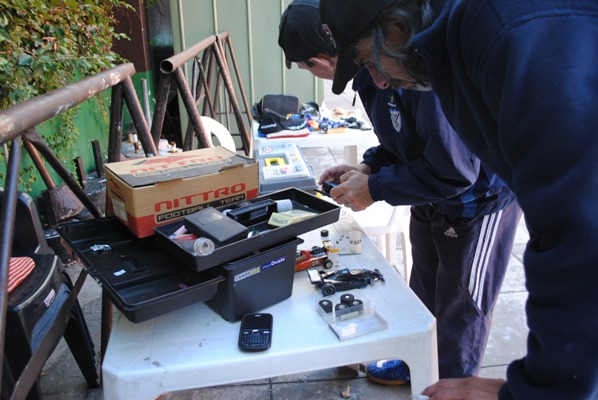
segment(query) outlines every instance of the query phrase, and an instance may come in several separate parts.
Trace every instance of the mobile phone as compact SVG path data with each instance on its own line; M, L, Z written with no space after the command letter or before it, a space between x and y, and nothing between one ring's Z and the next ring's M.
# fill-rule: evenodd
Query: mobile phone
M245 314L242 319L239 335L238 344L239 348L244 351L262 351L267 349L271 346L273 318L271 314L267 313L252 313L250 314Z

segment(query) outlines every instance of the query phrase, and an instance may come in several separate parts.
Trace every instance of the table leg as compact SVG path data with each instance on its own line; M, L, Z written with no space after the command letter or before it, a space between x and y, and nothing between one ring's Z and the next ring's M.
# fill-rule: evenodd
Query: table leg
M411 354L405 357L400 357L409 365L411 376L411 384L412 394L420 394L425 388L439 380L438 366L437 343L436 333L421 339L426 341L425 345L417 346L418 352L417 354Z

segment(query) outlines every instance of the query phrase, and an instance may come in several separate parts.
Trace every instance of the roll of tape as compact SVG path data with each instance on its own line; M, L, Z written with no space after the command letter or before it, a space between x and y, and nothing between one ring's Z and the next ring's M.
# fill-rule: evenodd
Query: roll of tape
M280 213L283 212L290 211L293 209L292 202L290 199L285 199L281 200L277 200L275 201L277 205L277 209L276 211Z
M211 239L203 237L199 237L194 243L194 250L197 255L202 256L206 256L212 254L215 248L215 244L214 243Z

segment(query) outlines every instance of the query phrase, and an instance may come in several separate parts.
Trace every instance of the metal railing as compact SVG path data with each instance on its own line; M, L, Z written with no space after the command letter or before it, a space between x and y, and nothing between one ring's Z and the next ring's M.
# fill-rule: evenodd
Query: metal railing
M161 74L157 91L157 98L151 131L155 142L159 139L163 126L171 85L175 83L189 118L189 123L183 137L183 151L193 149L193 138L197 139L199 148L210 147L211 140L201 121L200 115L208 116L214 119L224 119L223 124L230 130L232 124L229 119L230 115L234 115L240 138L241 148L248 157L252 155L252 137L250 133L252 120L250 109L240 76L233 49L231 38L228 31L209 37L161 62L160 67ZM191 80L187 81L182 68L188 61L192 62ZM235 89L239 91L244 109L240 108ZM235 80L231 74L230 65L233 69Z
M161 72L151 129L145 117L131 78L136 72L132 63L124 64L82 80L28 100L0 112L0 145L10 147L0 218L1 235L0 244L0 361L4 359L4 350L8 296L6 292L10 259L12 250L19 176L23 143L46 185L51 181L42 156L73 193L96 219L102 217L99 210L37 131L36 126L94 97L111 88L108 152L108 162L120 161L123 132L123 109L126 104L146 157L157 155L171 86L174 82L180 94L190 120L183 141L183 150L190 150L193 145L193 137L197 138L197 148L211 147L211 140L201 121L200 114L217 119L225 119L224 124L229 130L232 123L229 119L232 113L239 131L241 148L248 157L252 154L252 137L250 133L252 117L240 77L229 33L225 32L207 38L190 48L162 61L160 68ZM103 357L111 329L112 305L106 296L102 296L101 358ZM187 81L181 67L190 60L193 64L191 81ZM24 374L45 362L34 355L25 369ZM87 273L83 269L76 286L78 292ZM236 89L240 94L244 110L239 106ZM19 392L28 393L31 386L20 388ZM0 383L2 378L3 362L0 362ZM231 74L230 64L234 72L235 80Z
M111 89L108 162L119 161L122 138L122 126L123 108L126 103L146 156L157 155L157 143L152 139L131 79L135 72L133 64L124 64L45 94L28 100L4 110L0 111L0 146L10 145L0 218L1 235L0 244L0 358L0 378L2 380L8 299L7 291L8 271L13 242L19 174L23 143L33 159L42 156L95 218L101 217L101 213L60 161L41 136L36 131L36 126L88 100L106 90ZM103 295L102 312L102 343L101 356L103 356L111 326L112 304ZM27 394L36 380L30 377L36 367L43 366L46 360L40 360L35 353L23 371L22 376L28 376L19 392ZM34 164L43 177L49 173L40 158ZM83 269L74 290L79 290L87 273Z

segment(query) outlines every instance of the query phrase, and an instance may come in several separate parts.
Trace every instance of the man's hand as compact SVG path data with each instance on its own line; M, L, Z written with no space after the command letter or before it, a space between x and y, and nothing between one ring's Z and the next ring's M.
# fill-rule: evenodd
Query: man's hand
M337 186L330 191L330 194L334 201L347 207L352 209L354 211L360 211L365 209L370 206L374 202L370 195L368 183L368 175L361 173L354 169L343 174L339 178L339 186Z
M422 394L429 396L430 400L497 400L499 390L506 382L505 380L474 377L459 379L443 379L425 389Z
M322 174L319 179L318 184L320 185L324 182L329 182L331 181L336 183L340 183L340 177L344 174L349 171L356 170L356 167L344 164L341 164L336 166L326 169Z

